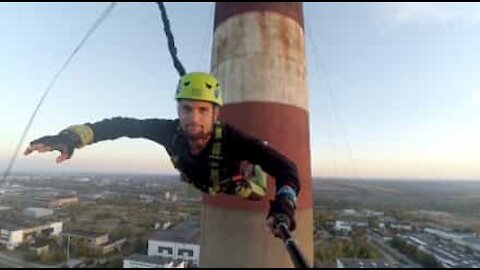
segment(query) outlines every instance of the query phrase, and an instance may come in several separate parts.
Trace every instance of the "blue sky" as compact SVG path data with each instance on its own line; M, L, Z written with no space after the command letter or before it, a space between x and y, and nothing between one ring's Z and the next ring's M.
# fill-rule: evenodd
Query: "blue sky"
M480 179L480 126L478 122L480 113L480 4L422 3L305 3L305 15L311 134L312 172L314 176ZM27 141L49 134L54 134L68 125L99 120L115 116L174 118L176 114L173 96L177 75L170 60L157 5L150 3L119 3L108 18L84 46L50 92L27 137ZM0 112L2 123L0 127L0 169L5 168L31 113L51 78L108 3L0 3L0 58L3 64L0 70ZM73 159L61 165L54 164L55 154L20 156L13 170L52 171L104 171L161 173L174 171L163 148L145 140L120 139L90 146L76 152ZM166 3L180 56L188 70L209 70L213 17L213 3Z

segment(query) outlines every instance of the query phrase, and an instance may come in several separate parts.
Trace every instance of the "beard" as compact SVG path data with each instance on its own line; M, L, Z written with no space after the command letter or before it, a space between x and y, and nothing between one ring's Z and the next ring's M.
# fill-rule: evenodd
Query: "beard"
M194 133L185 133L186 136L188 140L192 141L196 141L200 140L204 138L204 136L203 132L198 132Z
M193 142L201 140L203 140L208 137L209 134L204 132L203 126L202 126L198 128L193 128L193 130L192 131L192 126L188 126L187 125L186 130L183 131L188 140L189 140Z

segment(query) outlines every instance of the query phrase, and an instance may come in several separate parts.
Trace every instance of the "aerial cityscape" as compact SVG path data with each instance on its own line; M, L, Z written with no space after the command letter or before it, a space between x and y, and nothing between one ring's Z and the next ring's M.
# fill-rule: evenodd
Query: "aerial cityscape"
M8 184L0 188L0 251L0 267L6 267L163 267L198 267L201 249L200 244L201 193L179 181L176 175L82 175L67 176L29 175L16 175L8 177ZM376 180L356 179L314 179L314 217L315 267L367 267L371 268L436 267L469 267L476 268L480 266L479 210L475 207L480 201L480 184L473 182Z

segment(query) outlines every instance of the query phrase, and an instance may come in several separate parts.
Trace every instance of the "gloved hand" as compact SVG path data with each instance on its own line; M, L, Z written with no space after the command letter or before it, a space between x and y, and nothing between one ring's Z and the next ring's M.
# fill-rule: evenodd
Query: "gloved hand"
M81 144L81 139L79 135L72 131L68 130L64 130L57 135L53 136L45 136L35 140L31 142L29 147L25 150L24 154L27 155L35 151L36 149L39 153L57 150L61 152L61 155L57 157L56 162L58 163L62 162L67 159L71 158L73 154L75 148Z
M270 208L269 212L267 216L267 225L273 233L275 237L280 237L279 232L276 226L278 222L286 222L288 227L290 231L294 231L296 228L296 222L294 217L295 213L296 206L295 197L292 198L291 194L279 192L274 201L270 201ZM295 196L295 193L292 194Z

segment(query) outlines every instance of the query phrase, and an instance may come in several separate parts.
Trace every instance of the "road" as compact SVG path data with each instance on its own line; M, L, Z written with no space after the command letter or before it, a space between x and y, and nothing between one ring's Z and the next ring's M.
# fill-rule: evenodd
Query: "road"
M407 264L408 267L413 268L418 268L422 267L404 255L399 252L395 249L391 247L386 243L385 242L382 237L380 237L369 231L368 234L368 238L374 245L378 247L385 256L387 259L399 261L403 264Z
M46 266L29 262L24 261L24 260L16 255L13 255L12 253L4 251L0 252L0 266L2 267L15 268L53 268L50 266Z

